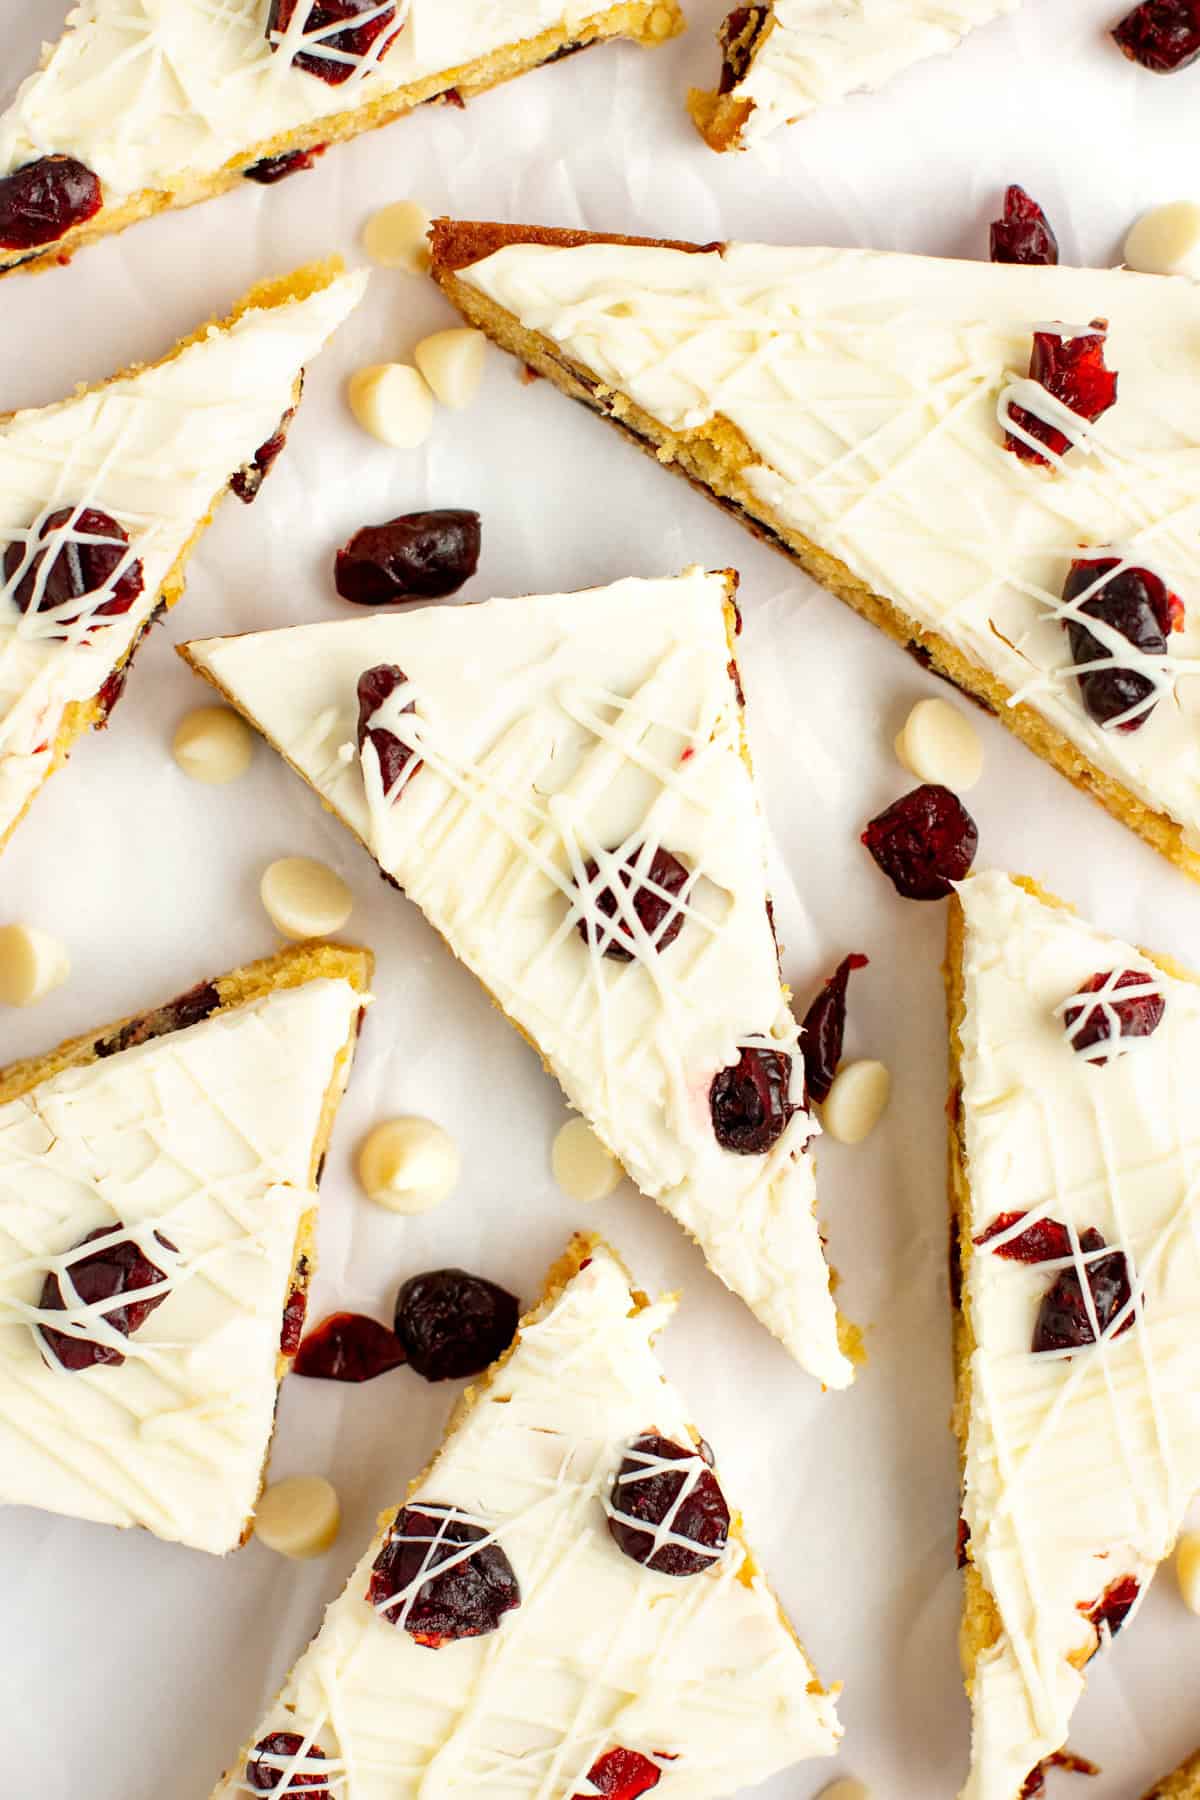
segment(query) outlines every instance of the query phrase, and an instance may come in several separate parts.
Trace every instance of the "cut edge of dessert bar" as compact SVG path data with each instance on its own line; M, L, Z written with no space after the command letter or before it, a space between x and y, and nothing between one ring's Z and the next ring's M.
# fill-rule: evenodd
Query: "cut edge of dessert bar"
M1170 1774L1156 1782L1144 1797L1144 1800L1200 1800L1200 1750L1190 1757Z
M460 277L462 271L511 245L532 244L568 250L590 244L632 245L699 254L723 251L724 245L480 221L461 221L443 217L434 221L431 231L432 275L461 316L518 360L614 426L661 465L682 476L763 540L798 564L807 575L897 642L923 667L947 681L997 719L1023 743L1185 873L1200 880L1200 850L1193 848L1183 827L1165 812L1149 808L1124 784L1104 771L1026 701L1015 701L1009 688L982 665L972 662L941 633L916 622L902 607L866 585L840 560L803 535L751 489L741 472L758 460L742 432L719 412L707 423L682 432L665 425L542 333L525 327L516 316Z

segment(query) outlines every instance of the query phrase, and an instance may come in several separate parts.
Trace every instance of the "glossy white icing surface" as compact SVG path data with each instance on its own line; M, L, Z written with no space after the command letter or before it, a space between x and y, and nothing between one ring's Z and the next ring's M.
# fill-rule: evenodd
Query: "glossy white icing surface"
M989 1230L1001 1214L1028 1214L1006 1237L1041 1219L1054 1218L1074 1233L1068 1262L1026 1264L979 1245L970 1261L964 1301L976 1340L964 1508L974 1559L1001 1615L1002 1635L979 1659L975 1675L973 1757L964 1800L1015 1800L1035 1763L1062 1745L1086 1678L1076 1666L1096 1646L1096 1632L1084 1615L1114 1582L1131 1575L1144 1588L1171 1548L1200 1479L1200 1336L1195 1325L1200 1305L1200 1125L1192 1085L1200 1047L1200 988L1162 973L1143 954L1028 894L1002 874L986 873L959 888L966 915L963 1110L975 1237ZM1141 1302L1127 1331L1119 1314L1100 1341L1069 1353L1031 1350L1041 1300L1064 1267L1082 1268L1078 1239L1091 1228L1127 1255ZM1143 974L1166 1001L1161 1026L1103 1064L1072 1049L1061 1008L1093 974L1127 970Z
M1193 283L1120 271L999 266L864 251L731 246L722 254L602 245L565 249L521 245L504 248L460 275L676 431L695 429L721 413L741 429L756 460L743 473L752 494L865 583L997 678L1153 810L1165 812L1193 838L1200 832L1200 522L1200 295ZM1083 710L1062 618L1063 581L1082 546L1144 562L1180 594L1187 619L1151 672L1165 697L1138 731L1101 728ZM1005 449L997 414L1001 398L1028 371L1033 329L1057 321L1076 326L1108 318L1107 364L1118 373L1118 400L1054 468L1032 466ZM1109 632L1111 651L1143 668L1125 640Z
M333 85L294 63L294 55L320 42L320 29L307 38L311 0L301 0L277 51L267 43L269 0L86 0L69 14L66 31L40 70L27 79L0 120L0 174L50 152L74 154L99 176L109 202L145 189L173 189L244 155L247 150L325 117L348 112L410 84L445 74L449 86L456 71L479 58L605 10L602 0L591 6L571 0L400 0L398 33L384 33L346 81Z
M739 135L743 145L755 144L781 125L796 121L818 108L861 90L878 88L911 64L954 48L969 31L1015 9L1021 0L773 0L771 29L766 33L746 75L732 90L734 98L752 101L754 107Z
M361 998L346 981L320 980L280 992L84 1066L64 1070L0 1109L0 1500L120 1526L140 1525L167 1539L219 1554L234 1548L253 1509L273 1424L281 1324L301 1217L316 1201L309 1185L312 1150L338 1055L350 1040ZM125 1338L71 1295L70 1252L90 1233L119 1223L167 1278L166 1296L135 1333ZM126 1361L73 1372L49 1364L34 1328L70 1326L123 1352ZM57 1274L68 1309L42 1312L40 1302L47 1273Z
M245 313L228 330L213 326L204 338L172 358L82 395L0 421L0 550L18 543L23 558L7 580L0 568L0 834L13 821L49 771L54 740L66 705L92 697L134 641L157 603L161 585L233 474L272 436L293 400L296 378L362 296L367 276L357 273L340 277L308 297ZM63 508L96 507L116 520L129 537L128 559L142 562L143 590L129 611L100 620L97 609L109 599L124 566L86 604L40 605L21 611L13 593L33 570L42 522ZM58 536L65 547L81 539L70 521Z
M739 1791L802 1758L833 1754L840 1732L831 1696L821 1692L770 1591L736 1539L707 1570L684 1579L652 1573L620 1552L607 1528L605 1506L629 1444L650 1428L684 1446L692 1442L685 1403L663 1378L650 1341L670 1316L669 1302L636 1311L626 1277L610 1253L600 1247L537 1323L524 1327L517 1350L448 1441L408 1502L457 1507L501 1545L518 1579L521 1601L490 1635L424 1648L365 1599L379 1540L371 1546L253 1738L290 1730L305 1740L291 1767L327 1773L339 1800L422 1800L470 1794L517 1800L565 1800L598 1792L586 1777L596 1761L618 1745L658 1764L661 1800L702 1800ZM254 1793L241 1765L219 1784L214 1800ZM325 1760L303 1759L314 1744Z
M832 1387L849 1383L815 1217L811 1157L804 1152L816 1123L799 1109L767 1155L731 1154L716 1143L707 1099L712 1081L753 1040L791 1056L791 1100L802 1097L797 1027L782 993L767 905L764 832L751 773L741 753L741 721L726 632L724 579L695 570L673 580L628 580L588 593L506 599L200 642L190 652L369 847L547 1060L571 1100L636 1181L699 1240L713 1268L813 1374ZM690 873L679 937L659 951L641 934L631 963L603 957L576 927L595 912L595 889L579 885L589 861L628 858L644 846L665 846ZM357 679L375 664L398 665L411 684L387 710L387 728L420 750L421 767L384 801L375 751L357 754Z

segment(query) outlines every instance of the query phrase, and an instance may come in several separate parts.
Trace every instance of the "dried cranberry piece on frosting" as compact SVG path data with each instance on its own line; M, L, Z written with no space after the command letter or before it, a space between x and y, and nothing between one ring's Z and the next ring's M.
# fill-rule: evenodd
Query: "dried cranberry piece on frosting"
M498 1629L503 1615L521 1604L519 1582L505 1551L483 1526L473 1523L454 1508L428 1503L401 1508L373 1565L366 1598L385 1620L406 1630L421 1645L435 1649L452 1640L487 1635Z
M371 1380L405 1363L407 1354L394 1332L378 1321L365 1315L348 1312L338 1312L328 1317L302 1340L293 1367L294 1373L311 1378L356 1384Z
M31 162L0 178L0 250L32 250L56 241L74 227L93 218L102 206L102 186L94 173L72 156L49 155Z
M276 430L258 449L251 460L232 475L229 484L231 491L247 505L253 502L267 476L285 445L289 429L298 408L294 404L284 412Z
M427 1380L462 1379L481 1373L511 1345L519 1321L520 1309L518 1298L494 1283L458 1268L447 1268L412 1277L400 1287L395 1308L395 1332L413 1369Z
M1167 678L1161 666L1167 657L1170 632L1183 628L1184 604L1155 573L1111 556L1079 558L1072 563L1063 590L1063 601L1076 611L1063 617L1085 711L1101 726L1117 720L1116 728L1128 733L1145 725L1165 688ZM1136 654L1160 666L1153 672L1112 659L1120 654L1112 644L1089 629L1085 619L1099 620L1127 642ZM1102 665L1091 672L1087 665Z
M1031 1264L1063 1260L1071 1255L1070 1233L1063 1223L1052 1218L1039 1219L1012 1237L1006 1237L1029 1214L1018 1211L1001 1213L986 1230L972 1240L977 1247L991 1246L995 1254L1007 1259ZM994 1241L1003 1237L1005 1241L999 1244Z
M43 614L72 601L94 602L60 616L54 623L67 627L86 617L86 630L101 628L111 617L126 614L144 589L141 560L128 558L129 538L122 526L100 508L63 507L46 516L38 526L34 543L11 542L4 551L3 572L19 610Z
M989 251L991 262L1001 264L1056 265L1060 259L1057 239L1041 206L1020 185L1012 184L1006 191L1002 218L991 223Z
M1117 1250L1106 1253L1106 1241L1098 1230L1090 1229L1080 1234L1079 1249L1086 1260L1085 1269L1091 1305L1085 1295L1078 1268L1073 1265L1060 1273L1044 1297L1039 1310L1032 1347L1035 1353L1080 1349L1095 1343L1130 1304L1133 1295L1126 1254ZM1112 1336L1120 1337L1133 1326L1134 1317L1132 1309Z
M1165 1015L1165 999L1155 978L1142 971L1126 970L1100 972L1088 978L1063 1010L1063 1026L1072 1049L1080 1055L1092 1051L1096 1046L1112 1042L1114 1035L1119 1039L1147 1037L1157 1030ZM1108 1062L1108 1056L1088 1055L1087 1060L1101 1066ZM1094 1001L1083 997L1095 995Z
M1068 328L1035 331L1028 376L1084 423L1093 423L1116 403L1118 376L1104 365L1107 320L1094 319L1087 330L1079 331ZM1015 403L1009 409L1010 420L1060 458L1071 449L1073 440L1062 429ZM1008 431L1004 445L1022 460L1050 466L1048 457Z
M327 1761L325 1753L317 1743L311 1743L306 1750L304 1737L294 1732L276 1732L256 1743L247 1761L246 1773L251 1791L292 1793L303 1790L307 1800L333 1800L325 1774L307 1768L307 1764Z
M869 965L866 955L854 953L844 958L809 1008L803 1020L801 1041L808 1097L821 1103L827 1098L842 1055L845 1025L848 981L851 973Z
M717 1073L710 1086L709 1102L714 1134L722 1149L738 1154L753 1155L766 1154L780 1138L793 1114L801 1109L790 1101L791 1057L776 1050L751 1046L742 1049L737 1063Z
M955 794L941 785L923 785L900 798L867 824L861 839L877 864L903 898L932 902L950 895L953 883L968 874L978 848L978 830L974 820Z
M445 598L457 592L477 570L481 546L481 520L477 511L444 509L403 515L379 525L362 527L335 555L335 584L339 595L352 603L371 606L408 600Z
M668 849L658 847L645 867L644 847L638 845L621 861L611 882L595 890L600 865L592 859L585 866L585 880L592 899L576 927L585 944L598 948L605 957L625 962L633 961L640 946L630 918L631 911L656 952L664 951L679 936L685 915L674 902L690 880L688 867Z
M168 1295L144 1292L167 1280L165 1272L152 1261L132 1238L117 1236L127 1228L119 1221L88 1233L74 1249L106 1239L100 1248L70 1261L66 1279L75 1292L68 1300L58 1274L46 1275L39 1303L41 1312L67 1312L80 1305L95 1305L126 1295L121 1305L103 1307L103 1317L110 1328L126 1337L137 1331ZM126 1359L120 1350L110 1344L63 1332L43 1324L38 1329L56 1361L65 1369L76 1373L98 1365L121 1365ZM154 1237L167 1251L175 1253L175 1246L158 1231Z
M690 1577L712 1567L726 1549L730 1526L730 1513L717 1479L701 1451L650 1432L631 1443L615 1477L607 1508L609 1532L624 1555L654 1572L674 1577Z
M356 73L385 31L395 37L396 7L388 0L271 0L267 31L267 41L275 52L284 47L282 39L299 12L302 49L298 48L293 59L295 66L331 85L342 85ZM392 45L384 44L381 55Z
M1093 1603L1083 1603L1078 1608L1096 1629L1103 1642L1105 1630L1110 1637L1115 1637L1121 1630L1139 1597L1141 1585L1134 1576L1119 1577L1108 1585L1099 1599Z
M587 1777L590 1792L607 1800L635 1800L658 1785L662 1771L654 1762L637 1752L619 1746L603 1754L589 1769ZM585 1800L584 1796L576 1794L573 1800Z
M1126 57L1153 72L1167 74L1187 67L1200 57L1200 3L1196 0L1145 0L1121 20L1111 34Z
M360 754L369 738L378 756L383 791L386 798L395 788L416 753L393 733L381 726L372 726L371 722L377 712L394 693L408 684L408 678L398 666L381 664L368 669L360 676L357 686L359 713L357 740ZM405 713L415 713L415 704L411 699L400 709Z

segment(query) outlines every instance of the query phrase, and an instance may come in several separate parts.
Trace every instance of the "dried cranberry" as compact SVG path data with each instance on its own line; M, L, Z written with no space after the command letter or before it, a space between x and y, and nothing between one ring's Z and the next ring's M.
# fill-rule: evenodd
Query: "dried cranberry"
M723 56L718 92L723 95L730 93L745 77L758 47L758 41L771 12L770 7L765 5L736 7L725 19L718 32L718 40Z
M299 1286L290 1290L285 1304L282 1321L280 1341L280 1354L294 1358L300 1345L307 1312L307 1289Z
M351 78L384 32L395 33L396 7L385 0L308 0L271 0L266 38L272 50L278 50L299 6L305 9L302 33L298 41L305 46L294 54L294 65L332 85L341 85ZM387 43L380 52L381 57L392 45ZM363 22L356 25L351 22L361 18Z
M1079 996L1097 994L1097 1001L1068 1005L1063 1012L1063 1024L1072 1049L1079 1054L1112 1039L1114 1022L1118 1039L1150 1036L1159 1027L1165 1014L1165 998L1152 977L1140 971L1127 970L1118 974L1114 971L1100 972L1089 978L1078 989ZM1105 1055L1087 1059L1102 1066L1109 1060ZM1117 998L1120 990L1135 989L1128 998Z
M392 1331L381 1323L362 1314L340 1312L329 1316L301 1342L293 1367L295 1373L307 1377L347 1383L362 1383L403 1365L407 1359L404 1348Z
M957 1532L956 1557L956 1565L960 1570L966 1567L970 1559L969 1554L969 1547L971 1540L971 1531L964 1517L959 1517Z
M868 958L861 954L851 954L843 960L810 1006L803 1020L801 1042L805 1071L807 1094L818 1102L825 1101L842 1055L846 1014L847 985L851 972L868 966Z
M656 953L665 949L680 935L685 915L673 902L690 880L689 870L672 852L660 847L655 850L646 868L644 846L638 846L618 865L612 882L595 891L593 886L599 874L599 865L592 859L585 866L585 878L591 898L587 910L577 923L577 931L589 947L594 944L606 957L625 962L634 960L637 945L630 915L631 911ZM611 927L602 926L593 916L593 911L616 923Z
M1062 1270L1043 1299L1036 1323L1032 1348L1037 1353L1079 1349L1090 1345L1107 1332L1114 1319L1130 1305L1132 1293L1127 1257L1120 1251L1098 1254L1106 1249L1106 1241L1099 1232L1091 1228L1080 1235L1079 1248L1083 1256L1089 1258L1085 1266L1098 1332L1094 1328L1076 1266ZM1133 1324L1132 1309L1113 1336L1123 1335Z
M743 1048L737 1063L717 1073L709 1088L709 1104L714 1133L721 1148L739 1154L754 1155L767 1153L782 1135L792 1115L801 1109L790 1101L791 1058L784 1053L754 1046Z
M1019 1800L1033 1800L1033 1796L1044 1793L1046 1773L1054 1769L1095 1777L1100 1774L1100 1767L1082 1757L1068 1751L1058 1751L1047 1757L1032 1770L1021 1790Z
M1102 1642L1105 1630L1110 1637L1115 1637L1121 1630L1139 1597L1140 1585L1137 1579L1130 1575L1117 1579L1108 1585L1099 1599L1091 1604L1083 1603L1078 1608L1094 1626Z
M360 676L357 687L359 710L357 740L360 754L369 736L378 757L383 793L386 798L397 784L416 753L393 733L380 726L371 727L371 719L396 690L407 685L408 678L398 666L381 664L368 669ZM415 703L411 700L400 709L406 713L415 713Z
M1119 47L1128 58L1152 72L1167 74L1187 67L1200 57L1200 3L1196 0L1145 0L1115 26L1112 34Z
M43 518L34 541L50 539L54 532L66 531L58 542L41 549L20 542L9 543L3 557L3 571L18 609L43 614L70 601L103 598L55 621L65 627L89 613L86 629L95 630L110 617L127 613L144 588L141 560L128 559L129 536L111 516L96 508L64 507Z
M591 1792L608 1800L635 1800L658 1785L662 1770L642 1754L618 1746L599 1758L588 1771L587 1779ZM584 1796L576 1795L573 1800L584 1800Z
M419 1643L434 1650L447 1641L486 1635L498 1629L502 1616L520 1605L521 1597L517 1577L503 1548L484 1527L470 1522L453 1508L427 1503L400 1511L374 1563L367 1593L368 1602L390 1623L404 1628ZM481 1546L464 1554L462 1546Z
M252 503L283 448L297 409L294 404L285 411L276 430L258 449L251 460L231 476L229 484L231 491L246 504Z
M408 600L444 598L458 591L477 569L481 546L481 522L479 513L455 508L406 514L376 526L364 526L336 553L335 583L339 596L353 603L372 606Z
M705 1457L694 1446L682 1446L651 1431L631 1443L615 1477L607 1510L609 1531L623 1554L654 1572L674 1577L689 1577L710 1568L726 1549L731 1518L721 1489Z
M295 1732L277 1732L259 1741L255 1746L247 1762L246 1773L251 1789L256 1792L281 1792L287 1795L304 1789L306 1800L333 1800L325 1775L315 1771L304 1771L307 1763L328 1760L319 1745L312 1743L305 1749L305 1739ZM296 1764L296 1772L288 1773L288 1764Z
M70 156L44 156L0 178L0 250L29 250L58 240L74 227L92 219L102 206L102 190L98 178L83 164Z
M167 1279L163 1270L150 1260L132 1238L117 1236L127 1228L119 1221L90 1232L73 1249L104 1239L103 1247L71 1261L66 1275L75 1292L69 1301L64 1295L58 1274L50 1273L45 1277L39 1304L41 1312L70 1311L81 1305L96 1305L122 1295L143 1296L128 1299L120 1306L102 1308L106 1324L126 1338L138 1329L168 1295L144 1293ZM62 1367L75 1373L99 1365L121 1365L126 1358L115 1346L41 1325L41 1335ZM159 1232L153 1236L167 1251L175 1253L175 1246Z
M200 1022L221 1006L221 996L215 983L201 982L162 1007L127 1022L108 1037L96 1040L93 1046L95 1057L102 1059Z
M263 185L272 185L295 173L306 171L314 166L316 159L323 155L328 146L324 144L318 144L306 149L302 149L263 159L246 168L243 172L243 177Z
M1116 557L1082 558L1072 563L1063 590L1064 602L1119 633L1139 654L1161 662L1168 656L1168 635L1183 626L1184 605L1157 575L1142 567L1128 566ZM1068 634L1083 704L1090 717L1102 724L1119 719L1118 730L1133 731L1142 728L1157 703L1160 688L1152 676L1136 668L1113 663L1114 648L1095 635L1078 616L1066 616L1063 621ZM1108 664L1089 674L1084 664Z
M1042 208L1023 188L1014 184L1007 187L1002 218L991 223L990 230L990 262L1000 264L1055 265L1059 259L1058 242Z
M1002 1244L996 1244L993 1253L1007 1259L1031 1264L1067 1259L1071 1254L1070 1234L1066 1226L1057 1220L1047 1218L1039 1220ZM1024 1211L1001 1213L986 1230L972 1240L976 1246L983 1247L1009 1232L1027 1216Z
M903 796L867 825L861 840L902 897L925 901L942 899L951 893L953 883L968 874L978 847L978 826L955 794L941 785L924 785Z
M517 1298L496 1284L454 1267L414 1276L400 1287L395 1307L395 1331L414 1370L429 1381L470 1377L483 1371L512 1343L521 1313Z
M1104 357L1108 321L1092 320L1090 330L1066 335L1054 330L1035 331L1028 376L1084 422L1093 423L1116 403L1118 375L1106 367ZM1010 407L1010 419L1057 456L1062 457L1072 448L1072 439L1061 430L1017 404ZM1023 460L1049 466L1049 459L1010 433L1006 433L1006 447Z

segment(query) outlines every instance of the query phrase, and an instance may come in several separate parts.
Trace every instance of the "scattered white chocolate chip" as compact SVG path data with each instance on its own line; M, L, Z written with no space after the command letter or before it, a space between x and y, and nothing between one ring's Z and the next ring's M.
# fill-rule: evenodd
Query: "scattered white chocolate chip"
M388 446L399 449L416 449L428 438L434 422L434 400L432 392L417 369L409 365L389 363L368 366L357 372L348 382L347 396L350 407L360 426Z
M0 1004L23 1007L39 1001L65 982L70 972L70 961L64 946L55 938L39 928L13 924L0 928Z
M243 720L228 707L206 706L191 711L179 724L173 740L173 755L180 768L194 780L213 785L231 782L244 774L249 765L253 750L253 734Z
M285 937L299 941L326 935L344 928L352 910L353 896L345 882L325 864L305 857L289 857L272 862L263 873L260 885L262 903L276 929Z
M385 268L401 268L415 274L424 274L430 267L428 233L431 222L429 213L417 202L409 200L394 203L375 212L367 222L362 235L363 248L375 263Z
M586 1120L578 1118L569 1121L557 1132L552 1147L552 1166L555 1179L567 1195L580 1202L591 1203L605 1198L613 1192L623 1177L623 1167L596 1136Z
M472 401L481 383L484 367L486 339L482 332L469 328L452 328L429 335L417 344L414 351L415 363L438 401L452 410L462 410Z
M1192 201L1178 201L1153 208L1138 219L1126 237L1124 248L1124 261L1129 268L1150 274L1181 275L1200 279L1200 205Z
M817 1800L871 1800L870 1790L862 1783L852 1778L840 1778L823 1790Z
M822 1124L835 1140L845 1144L858 1144L872 1131L886 1107L890 1091L890 1076L887 1067L879 1061L861 1060L845 1064L837 1073L821 1111Z
M318 1476L293 1476L269 1486L259 1500L254 1523L254 1533L266 1547L288 1558L305 1560L321 1555L330 1548L338 1536L341 1514L338 1493L327 1480Z
M359 1148L356 1164L359 1181L371 1200L397 1213L416 1214L431 1210L447 1198L458 1182L462 1155L453 1139L437 1124L422 1117L402 1116L383 1122L372 1129Z
M1176 1553L1175 1565L1180 1591L1186 1605L1194 1613L1200 1614L1200 1532L1186 1533L1180 1538Z
M980 739L971 721L959 709L941 698L925 698L914 705L895 743L896 757L921 781L944 786L956 792L964 792L974 786L982 773L983 751Z

